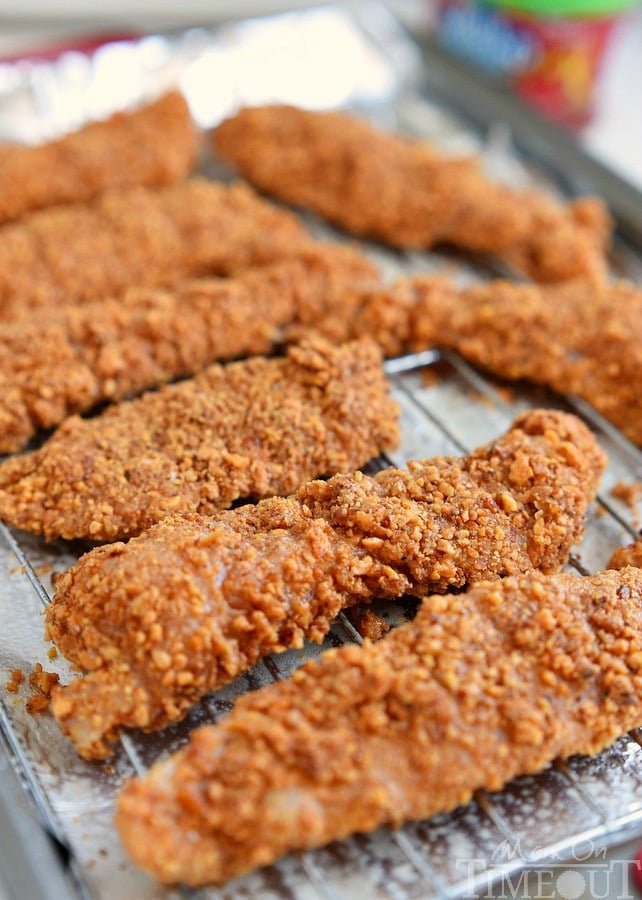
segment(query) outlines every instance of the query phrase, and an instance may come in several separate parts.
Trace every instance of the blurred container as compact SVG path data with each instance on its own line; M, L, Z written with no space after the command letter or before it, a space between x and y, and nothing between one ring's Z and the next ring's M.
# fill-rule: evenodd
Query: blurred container
M439 0L438 25L440 42L448 50L508 80L519 94L536 106L549 118L575 129L586 124L592 116L594 91L602 58L614 25L625 10L634 5L635 0L563 0L557 3L547 0L495 0L481 3L458 0Z

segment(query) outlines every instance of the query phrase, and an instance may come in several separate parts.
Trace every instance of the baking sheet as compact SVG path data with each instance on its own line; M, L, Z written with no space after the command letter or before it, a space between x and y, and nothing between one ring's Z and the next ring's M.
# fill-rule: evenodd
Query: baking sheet
M74 676L63 658L50 659L43 638L42 611L51 593L51 575L72 565L84 548L80 545L51 544L0 525L0 779L4 764L20 779L27 809L3 810L14 824L41 822L42 834L55 836L52 856L45 864L64 878L64 891L51 880L49 896L146 899L186 897L267 900L271 898L419 898L469 896L494 881L516 895L516 876L525 865L546 861L554 879L567 872L581 873L603 868L600 847L642 831L642 748L638 732L627 735L595 760L573 759L535 777L520 778L499 794L480 794L468 807L393 831L382 829L312 852L292 854L276 865L212 890L163 889L127 861L112 829L113 799L124 780L183 744L192 728L224 715L238 695L283 676L323 648L314 645L265 660L246 675L196 706L185 721L156 735L129 734L108 764L89 764L79 759L50 716L31 717L25 710L26 686L15 696L4 689L10 668L29 672L37 661L66 680ZM44 67L0 68L0 132L27 140L42 139L174 82L183 88L201 126L206 127L241 103L282 100L319 108L342 106L368 113L381 124L426 137L452 151L479 149L493 175L512 183L533 182L557 190L514 153L505 126L499 122L483 140L445 110L417 93L419 55L383 8L374 7L365 24L332 7L226 26L216 31L201 29L103 49L94 57L64 59ZM430 354L388 363L392 388L401 408L403 441L398 451L372 463L370 469L438 454L465 452L505 431L517 413L532 406L571 408L587 417L609 455L609 467L573 565L583 571L599 571L615 548L629 542L639 526L634 511L611 496L614 484L642 479L642 453L586 407L537 389L507 389L487 381L454 354ZM364 241L363 248L390 276L448 268L461 279L485 279L498 272L490 264L444 253L398 253ZM35 849L23 847L25 860L0 858L3 865L24 865L35 886L40 865ZM325 647L357 639L347 620L341 617L324 643ZM413 601L377 608L395 624L413 613ZM310 215L306 220L314 234L325 239L345 239ZM640 261L629 250L614 261L623 272ZM208 161L206 173L223 177L225 170ZM438 361L429 378L421 366Z

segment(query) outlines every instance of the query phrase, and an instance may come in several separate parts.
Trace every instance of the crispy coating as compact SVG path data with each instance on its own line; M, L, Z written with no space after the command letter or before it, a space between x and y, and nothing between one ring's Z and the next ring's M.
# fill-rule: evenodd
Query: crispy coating
M30 211L64 203L87 201L111 187L156 186L169 184L185 176L195 166L198 136L185 99L178 91L171 91L132 112L119 112L104 121L93 122L62 138L39 146L0 145L0 223L14 219Z
M234 278L182 282L172 289L131 288L121 298L53 309L46 317L36 314L23 320L6 323L0 334L0 454L20 450L39 429L56 426L71 414L87 411L100 402L119 400L166 381L195 373L214 361L269 352L282 337L282 329L303 318L310 322L323 315L324 298L353 282L361 284L376 279L376 270L362 255L339 246L311 244L296 257L239 274Z
M642 445L642 416L638 415L642 365L642 293L637 286L623 281L599 286L578 280L558 285L535 286L499 281L460 290L447 278L419 276L383 286L374 267L355 251L310 242L297 248L296 257L226 281L204 281L182 285L171 293L140 289L127 292L122 300L53 312L44 323L35 319L6 326L0 340L0 452L19 449L37 428L55 425L71 412L85 410L100 400L117 399L174 376L193 371L215 358L268 351L276 341L297 339L312 330L337 343L366 335L377 341L386 357L431 346L455 348L470 360L505 378L528 379L584 398L636 443Z
M262 200L243 184L225 185L200 178L192 178L174 185L155 189L140 187L107 191L88 203L53 207L25 215L21 220L4 225L0 230L0 321L55 309L62 304L75 304L115 296L131 286L169 286L184 278L210 274L225 274L293 255L307 236L297 217Z
M25 705L26 710L31 714L38 714L46 712L49 707L52 689L59 683L59 675L55 673L45 671L41 663L36 663L32 671L29 675L29 684L31 692L29 697Z
M355 629L361 637L374 641L380 640L390 630L390 626L385 619L375 613L372 609L365 607L354 607L348 611L348 618Z
M619 570L628 567L638 567L642 569L642 539L639 539L624 547L617 548L610 557L607 568Z
M211 517L170 517L128 543L100 547L87 554L58 581L55 599L47 610L47 636L71 662L90 673L55 691L52 708L63 730L87 759L109 756L109 743L122 727L160 728L183 716L192 703L253 665L264 654L301 646L304 638L320 641L340 610L359 601L442 592L474 581L538 568L556 572L583 531L583 519L606 459L588 429L573 415L536 410L517 419L510 432L463 458L439 458L409 464L408 470L386 469L372 479L359 472L305 484L292 497L272 499Z
M219 724L198 729L184 748L125 785L118 802L116 823L122 842L133 860L162 882L217 883L274 861L290 850L312 848L354 833L427 817L469 802L477 789L498 790L516 775L539 772L557 758L598 752L630 728L642 724L642 571L632 568L585 577L569 574L545 575L534 572L497 581L483 581L458 598L426 597L416 618L377 643L331 649L286 680L245 695Z
M335 340L370 333L388 357L432 346L455 349L470 361L502 377L514 380L525 379L583 398L638 445L642 445L642 289L626 281L597 285L578 280L555 285L529 285L500 280L461 289L445 277L419 276L400 280L392 286L351 286L332 306L331 297L327 301L332 314L309 320L318 331ZM301 328L295 326L291 334L300 334Z
M287 359L258 357L224 366L213 365L191 379L110 407L95 418L70 417L40 450L8 459L0 468L0 516L15 526L47 537L109 541L134 536L169 514L188 512L210 514L229 507L236 499L292 493L302 482L339 471L350 471L399 443L398 410L391 398L377 346L369 341L352 342L337 348L319 340L288 348Z
M413 312L417 303L417 292L412 278L402 278L391 284L386 284L380 279L361 278L338 280L322 295L309 295L298 307L296 316L288 327L284 329L285 340L297 340L311 332L316 333L335 343L366 336L375 341L387 357L396 356L411 349L411 329L414 325Z
M621 282L596 287L580 281L554 286L519 285L503 280L459 291L444 279L419 277L412 281L415 293L414 304L404 310L400 305L393 310L404 320L397 328L408 333L411 347L437 346L455 349L468 360L504 378L529 380L585 399L599 412L618 427L636 444L642 444L642 290L631 283Z
M564 206L535 191L518 191L490 182L473 158L447 158L426 144L375 130L366 122L339 112L323 113L311 112L284 105L243 109L216 129L214 139L216 152L261 189L295 205L310 208L351 233L376 238L397 247L428 248L444 242L477 252L496 254L537 281L558 281L577 276L601 280L606 270L604 255L611 224L601 200L588 198Z

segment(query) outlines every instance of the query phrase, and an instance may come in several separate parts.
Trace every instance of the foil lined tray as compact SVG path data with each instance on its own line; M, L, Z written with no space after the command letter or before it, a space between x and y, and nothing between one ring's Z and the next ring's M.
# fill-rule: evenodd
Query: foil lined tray
M534 863L596 860L600 847L642 831L642 740L634 731L595 759L576 758L554 766L538 777L519 778L498 794L480 793L468 807L393 831L382 829L316 851L290 855L276 865L213 889L162 888L126 860L112 826L114 799L124 780L184 744L192 728L223 716L240 694L289 675L294 668L326 647L360 639L346 618L341 616L321 647L315 645L267 659L226 688L208 696L180 724L153 735L132 733L124 737L115 757L104 765L82 762L50 716L31 716L25 709L27 687L12 695L4 687L12 669L30 672L37 661L66 681L75 675L61 657L51 659L43 635L42 610L50 599L52 575L71 566L85 548L81 544L50 543L0 525L0 823L4 827L0 866L22 866L33 898L95 897L99 900L176 900L180 897L234 900L374 898L381 900L470 896ZM343 106L367 112L381 124L427 138L453 152L477 150L493 175L510 183L535 183L554 191L560 188L513 152L505 124L494 125L483 139L451 112L417 92L421 72L418 50L384 9L370 5L366 22L331 7L171 35L153 35L140 41L103 48L91 57L72 56L44 66L0 66L0 136L26 140L43 139L177 82L185 92L198 123L207 128L239 104L285 100L316 108ZM369 463L369 470L439 454L462 454L504 432L519 412L537 405L573 409L589 421L610 458L583 540L570 565L585 573L602 569L613 550L637 534L637 512L611 496L614 485L642 479L642 453L584 404L537 389L498 385L481 376L455 354L430 351L385 363L392 389L401 409L403 443L397 452ZM389 277L448 268L461 280L486 279L498 273L491 264L445 253L400 253L363 241L362 247ZM416 604L411 600L376 607L395 626L413 614ZM620 248L613 259L617 271L634 275L641 261L634 252ZM346 240L338 232L308 215L309 230L323 239ZM204 170L214 178L227 175L210 160ZM15 855L7 859L9 838L14 837Z

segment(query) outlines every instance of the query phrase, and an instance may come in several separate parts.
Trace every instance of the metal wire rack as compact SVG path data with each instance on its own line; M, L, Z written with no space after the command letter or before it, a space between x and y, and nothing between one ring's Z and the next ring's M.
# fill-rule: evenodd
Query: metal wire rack
M5 676L12 669L31 670L37 661L66 681L74 674L63 659L51 658L43 637L41 613L51 594L51 575L71 566L85 547L60 543L50 545L0 524L0 786L0 820L6 840L16 839L15 866L24 867L32 898L107 898L229 900L304 900L452 898L474 895L525 867L546 860L587 859L603 845L642 831L642 737L634 731L595 759L575 758L558 763L537 777L518 778L504 791L491 795L481 791L467 807L392 831L383 829L314 851L291 855L275 865L213 890L163 889L127 861L112 828L113 799L124 781L183 744L194 727L222 716L240 694L289 675L303 661L343 642L362 640L347 618L341 614L324 643L265 659L250 672L194 707L184 721L155 735L131 733L123 737L116 756L106 764L89 764L79 759L49 716L34 717L25 711L25 690L15 696L4 689ZM400 406L403 439L399 450L369 463L369 471L391 464L402 466L410 459L464 453L506 431L518 413L535 405L572 409L588 421L610 458L597 502L592 507L583 541L569 564L583 573L602 569L612 551L637 535L636 513L610 494L615 484L642 479L642 453L584 403L527 387L498 385L477 372L455 354L429 351L386 363L392 391ZM405 131L426 134L435 139L476 144L474 136L412 92L397 95L381 112ZM494 271L484 260L474 265L442 254L400 253L364 243L363 248L389 276L454 266L460 278L488 278ZM496 168L525 179L532 177L520 161L491 139L483 149ZM413 614L415 603L380 604L376 610L394 626ZM339 239L338 233L310 217L307 224L319 237ZM627 250L614 260L622 271L630 272L636 258Z

